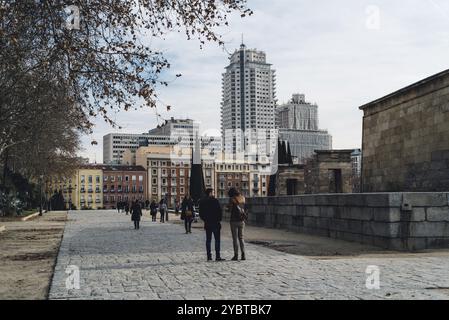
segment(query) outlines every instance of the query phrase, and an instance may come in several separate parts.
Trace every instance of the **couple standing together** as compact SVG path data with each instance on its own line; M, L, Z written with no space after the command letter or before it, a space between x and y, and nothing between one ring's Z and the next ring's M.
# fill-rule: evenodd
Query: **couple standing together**
M212 234L214 237L215 243L216 261L224 261L220 254L220 237L222 214L222 209L218 200L214 197L214 193L213 189L206 189L206 197L199 202L199 211L200 217L204 222L204 226L206 233L206 243L207 257L208 261L212 260L211 246ZM245 199L235 188L231 188L228 193L230 199L227 208L230 213L230 225L233 241L234 255L231 260L236 261L238 258L239 247L240 245L241 256L241 260L246 260L245 253L243 236L244 234L245 221L247 220L247 215L245 209Z

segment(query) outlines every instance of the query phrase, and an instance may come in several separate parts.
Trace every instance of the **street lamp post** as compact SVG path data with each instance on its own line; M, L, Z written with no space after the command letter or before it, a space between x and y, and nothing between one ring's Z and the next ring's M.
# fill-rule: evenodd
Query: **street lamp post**
M42 208L42 189L43 175L40 175L39 178L39 200L40 198L39 205L39 216L42 216L43 211Z

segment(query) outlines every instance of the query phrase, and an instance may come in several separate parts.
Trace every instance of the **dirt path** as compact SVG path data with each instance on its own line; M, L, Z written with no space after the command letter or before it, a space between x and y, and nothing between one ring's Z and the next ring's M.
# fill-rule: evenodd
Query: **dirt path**
M49 287L58 250L67 218L66 212L50 212L26 222L18 221L1 221L0 224L6 226L6 231L0 233L0 299L28 299L33 300L46 299L48 294Z

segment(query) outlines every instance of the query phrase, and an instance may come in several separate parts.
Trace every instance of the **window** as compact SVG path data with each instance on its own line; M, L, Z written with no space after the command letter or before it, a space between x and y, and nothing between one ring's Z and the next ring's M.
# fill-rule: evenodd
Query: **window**
M92 175L89 175L88 178L88 183L92 183L93 182L93 178Z
M185 175L185 170L184 169L180 169L179 172L179 173L181 177Z
M96 177L96 183L99 184L100 182L100 177L98 174Z
M180 178L180 185L184 185L184 178Z
M157 183L157 179L155 178L152 179L152 184L156 185Z
M110 180L111 182L115 182L115 176L110 176Z
M81 175L80 181L82 184L85 183L85 176L83 175Z
M143 176L141 175L139 175L139 180L138 178L139 182L143 182Z
M129 176L125 176L125 182L129 182Z
M152 188L152 192L153 194L157 194L157 188Z
M184 187L181 187L180 189L180 193L183 194L184 194Z
M112 185L110 187L110 192L113 193L115 192L115 187L116 186Z
M157 170L155 169L152 170L152 175L157 175Z
M104 182L107 182L108 180L108 176L106 175L104 175Z
M134 184L132 187L132 193L136 193L136 187Z
M134 174L132 177L132 181L135 182L136 181L136 177Z
M117 176L117 180L118 182L122 182L123 178L121 175L119 176Z

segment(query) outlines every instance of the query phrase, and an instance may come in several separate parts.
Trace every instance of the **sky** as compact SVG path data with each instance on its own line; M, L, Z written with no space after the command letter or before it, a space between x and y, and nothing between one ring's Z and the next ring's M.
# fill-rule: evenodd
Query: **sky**
M333 149L361 148L362 114L358 107L420 80L449 68L449 1L445 0L345 0L341 1L327 0L249 0L248 5L254 12L253 16L242 18L237 14L230 18L228 27L217 30L225 42L225 49L211 43L201 49L197 40L188 41L182 33L171 33L163 40L145 38L141 41L151 41L151 46L162 51L171 63L171 71L163 76L171 83L167 88L161 88L159 92L160 106L158 111L162 118L189 118L199 121L203 132L220 133L221 76L228 61L228 55L240 46L242 35L247 48L255 48L266 52L267 60L276 71L277 78L276 89L278 104L286 103L294 93L305 93L306 100L319 104L320 129L326 129L333 137ZM139 109L115 114L114 119L122 126L122 130L114 129L99 119L92 135L82 137L83 148L80 155L98 163L102 162L102 135L115 132L132 133L146 132L161 122L154 109L145 110ZM163 104L174 106L168 113ZM98 145L91 145L91 141L97 141ZM174 77L179 73L183 74L181 78Z

